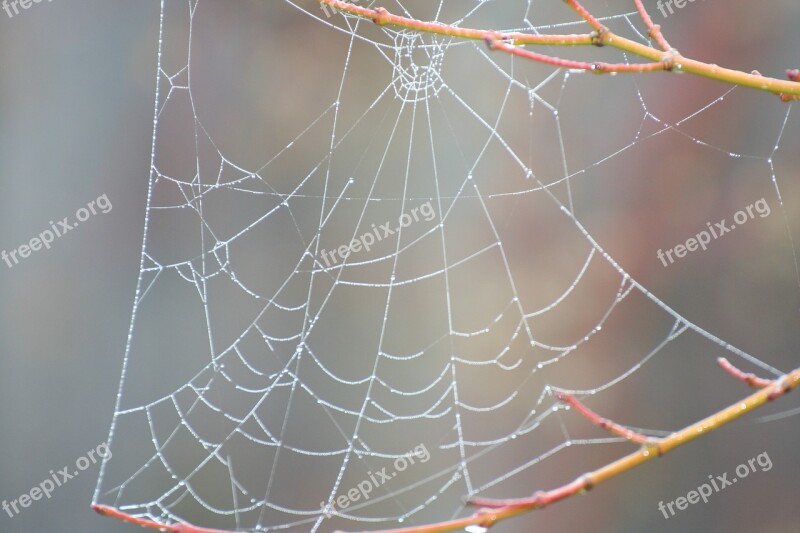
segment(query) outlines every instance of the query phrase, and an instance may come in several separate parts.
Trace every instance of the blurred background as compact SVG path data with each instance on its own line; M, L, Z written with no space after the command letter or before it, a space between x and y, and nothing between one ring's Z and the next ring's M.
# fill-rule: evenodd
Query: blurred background
M487 496L512 497L559 485L632 450L626 443L571 446L539 462L533 460L566 443L606 436L570 411L536 419L554 404L541 394L546 385L593 392L586 404L623 424L657 430L676 430L746 395L749 389L719 371L714 359L723 354L747 370L768 374L692 330L665 344L676 319L653 303L656 297L702 330L784 372L798 366L800 291L796 264L800 122L797 110L768 95L686 75L598 76L565 73L488 52L485 45L387 32L337 15L328 19L313 0L165 0L159 96L159 119L145 271L121 409L151 408L118 417L100 503L149 505L184 480L212 505L232 509L230 473L202 465L211 444L230 432L230 419L195 405L199 393L185 384L205 387L209 401L235 418L255 411L264 427L247 427L248 435L281 435L284 452L236 434L221 448L244 491L277 506L315 511L337 479L342 493L391 461L383 458L426 445L432 460L410 470L358 516L397 516L426 504L405 523L420 524L460 514L467 481L453 474L467 457L471 484ZM137 284L148 192L162 5L155 1L81 2L54 0L0 18L0 250L10 251L104 194L112 206L12 267L0 264L0 500L13 500L108 439ZM797 529L798 417L763 418L798 407L791 396L573 500L497 525L495 531L673 531L788 532ZM686 56L779 78L800 63L800 6L788 0L762 3L693 1L666 18L646 2L671 43ZM93 465L13 518L0 511L0 531L140 531L89 510L99 465ZM438 17L464 26L586 32L562 2L497 2L446 1ZM429 201L437 214L331 269L312 259L315 251L330 250ZM666 520L657 507L765 452L775 465ZM757 218L666 268L655 253L672 247L764 197L771 215ZM285 523L297 515L255 511L235 516L211 512L177 493L168 503L179 516L210 528ZM586 2L618 33L636 38L632 1ZM365 452L338 478L341 455L310 457L290 450L338 451L352 435ZM599 252L587 262L591 248L575 221L651 296L635 289L620 303L614 297L630 286ZM428 20L436 16L437 2L375 3ZM622 60L613 50L553 50L577 59ZM281 384L257 403L248 391L264 386L247 364ZM335 518L322 523L319 531L369 526ZM494 447L451 445L513 436ZM568 291L554 309L520 320ZM436 381L428 395L403 396L391 392L418 390ZM633 367L638 371L612 388L599 389ZM168 443L153 467L153 439ZM496 358L514 370L485 363Z

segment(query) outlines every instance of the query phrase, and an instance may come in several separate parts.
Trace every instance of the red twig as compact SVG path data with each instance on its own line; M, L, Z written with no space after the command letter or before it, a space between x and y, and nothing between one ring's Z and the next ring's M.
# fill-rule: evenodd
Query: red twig
M184 523L170 525L157 523L153 521L132 516L112 507L104 505L94 504L91 506L97 513L124 521L129 523L170 533L231 533L227 531L197 527L190 524Z
M720 366L727 372L735 378L745 383L754 388L763 388L773 383L773 381L759 377L751 373L746 373L737 368L724 357L720 357L717 361Z
M665 51L673 50L671 46L666 40L662 33L659 25L653 23L652 19L643 4L641 0L634 0L638 12L648 30L648 35Z
M578 0L563 0L574 10L596 31L600 34L604 33L608 30L604 25L583 7Z
M504 41L490 37L485 40L491 49L501 51L530 60L563 68L582 70L600 74L607 73L637 73L672 70L674 66L674 60L670 58L664 61L634 64L614 64L599 62L587 62L564 59L534 52L508 44Z
M645 445L650 444L655 444L656 440L636 432L599 415L592 411L572 395L564 392L556 392L556 397L562 402L569 405L594 424L616 435L624 438L630 441Z

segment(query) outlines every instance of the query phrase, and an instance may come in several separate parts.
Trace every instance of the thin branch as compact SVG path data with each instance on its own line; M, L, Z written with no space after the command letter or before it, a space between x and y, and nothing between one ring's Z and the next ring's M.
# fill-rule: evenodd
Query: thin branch
M592 15L580 4L578 0L563 0L574 10L596 31L601 34L607 32L608 30L603 24Z
M136 525L147 528L156 529L164 532L173 533L232 533L227 531L197 527L187 523L174 524L170 525L158 523L153 521L132 516L112 507L104 505L93 504L91 509L102 515L114 518Z
M671 45L667 42L660 29L660 25L654 24L649 14L643 4L641 0L634 0L634 4L635 4L640 16L648 30L648 36L652 38L664 51L668 51L672 50Z
M578 69L600 74L614 72L646 72L670 70L674 67L674 57L667 61L633 64L612 64L600 62L584 62L564 59L545 55L507 44L502 40L495 40L487 39L487 43L491 49L498 50L527 59L561 68Z
M787 70L788 81L726 68L685 57L669 45L658 26L653 23L641 1L634 0L650 35L663 50L656 49L614 33L593 16L576 0L564 0L595 30L590 34L558 35L537 35L520 32L505 33L492 30L462 28L437 22L428 22L389 13L385 8L369 8L358 6L343 0L316 0L322 4L329 6L342 12L366 18L382 26L393 26L428 33L460 38L487 41L494 49L531 60L563 68L573 68L596 73L637 73L659 71L684 72L738 86L751 88L775 94L785 101L800 100L800 70ZM525 45L554 46L609 46L635 55L650 61L642 65L614 64L592 62L573 62L542 54L528 53L516 47Z
M745 383L754 388L763 388L771 384L773 382L767 379L761 378L751 373L745 373L733 365L725 357L720 357L717 361L720 366L727 372L737 379Z
M634 431L599 415L592 411L572 395L564 392L558 391L555 395L560 401L572 407L591 422L608 431L613 434L621 437L632 442L645 445L654 443L655 440Z

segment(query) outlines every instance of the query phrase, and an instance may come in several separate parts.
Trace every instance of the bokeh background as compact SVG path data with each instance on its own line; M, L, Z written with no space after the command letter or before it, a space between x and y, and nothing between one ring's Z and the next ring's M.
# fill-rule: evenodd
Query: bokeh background
M102 2L58 0L36 4L10 19L0 11L0 249L11 250L104 193L114 206L110 213L97 216L13 268L0 266L0 499L12 500L105 441L112 416L138 273L151 152L160 3L149 0ZM601 166L594 162L657 129L642 120L645 110L673 124L716 100L728 89L721 84L688 76L651 75L634 77L572 76L567 84L551 83L540 94L557 105L571 173L586 168L571 181L575 214L597 241L640 283L698 326L784 371L798 366L800 292L792 245L799 234L800 115L766 94L738 89L674 131L643 141ZM787 532L796 530L799 462L797 416L758 422L763 415L791 410L798 402L791 396L762 411L610 482L588 495L497 526L497 531L674 531ZM295 6L320 14L313 1L253 0L200 0L194 37L193 90L198 113L222 150L245 168L258 169L336 99L349 40ZM672 43L686 56L781 78L786 68L800 65L800 7L795 2L694 1L664 20L650 1L651 12ZM719 348L690 335L673 343L631 379L594 398L593 409L637 427L675 429L741 397L747 390L715 368ZM585 251L571 226L548 211L547 202L514 195L489 207L502 223L501 236L520 266L531 268L518 292L533 299L556 293ZM642 299L621 307L588 349L555 366L529 393L534 400L544 382L577 388L598 386L641 360L671 324ZM188 379L180 370L196 365L206 339L191 332L170 336L170 319L182 310L167 289L145 317L164 328L141 332L143 361L127 387L132 397L148 397ZM0 531L139 531L89 510L97 474L96 465L12 519L0 513ZM513 93L501 129L549 182L562 172L552 115ZM469 45L448 48L443 66L450 88L487 116L496 118L508 84L488 66L483 49ZM560 484L631 449L625 445L574 447L533 467L492 495L512 496ZM654 251L673 246L763 196L773 213L738 229L705 253L696 253L665 269ZM564 340L593 322L618 280L608 271L589 278L579 300L540 324L543 339ZM656 507L766 451L775 466L665 521ZM356 116L387 82L387 62L368 45L357 45L346 74L345 116ZM503 2L488 2L470 22L492 27L521 27L525 16L538 25L575 21L562 2ZM266 288L298 242L291 226L262 227L239 265L252 274L263 270ZM488 479L541 454L563 438L561 423L576 437L601 437L569 412L542 429L540 447L518 447L482 466ZM268 170L272 185L290 189L327 149L331 124L321 124L313 135ZM349 294L328 330L331 360L347 361L349 348L370 344L353 323L372 312L367 298ZM460 274L461 318L478 320L480 298L489 305L503 290L489 274L498 266L496 258ZM475 180L485 193L520 189L521 175L498 149L475 172ZM396 321L398 337L428 334L442 314L441 300L417 306L411 298ZM160 132L159 153L174 176L193 168L183 158L194 139L178 126ZM381 125L368 119L351 142L337 149L343 173ZM174 251L193 244L185 226L157 224L159 250ZM485 239L470 203L453 225L452 242ZM462 150L475 157L487 133L459 116L455 124ZM166 23L166 62L179 61L185 29L177 18ZM488 404L502 383L476 373L464 390ZM599 16L629 12L628 2L586 2ZM431 167L415 160L415 198L424 198ZM151 437L142 433L111 450L123 461ZM515 63L517 79L544 80L548 68ZM441 178L449 186L460 183L464 171L452 157ZM385 177L380 195L397 199L401 172ZM400 204L388 200L371 214L377 222L391 219ZM264 206L221 203L218 212L255 213ZM399 166L409 146L406 141L389 147L389 159ZM424 433L400 435L388 431L378 443L406 438L409 450ZM286 485L287 492L301 499L314 479ZM609 50L578 50L573 57L618 58ZM433 268L433 256L421 254L406 270ZM443 504L424 516L446 518L453 507ZM342 236L352 233L352 220L345 218L335 226ZM619 31L632 31L624 17L610 22ZM776 181L767 162L783 127L781 142L771 159ZM295 214L313 216L313 206L297 206ZM355 277L386 276L378 267ZM499 412L489 429L509 423ZM166 0L176 13L189 2ZM363 34L380 40L378 29L364 27ZM457 153L454 143L442 148L444 154ZM566 188L554 190L564 202Z

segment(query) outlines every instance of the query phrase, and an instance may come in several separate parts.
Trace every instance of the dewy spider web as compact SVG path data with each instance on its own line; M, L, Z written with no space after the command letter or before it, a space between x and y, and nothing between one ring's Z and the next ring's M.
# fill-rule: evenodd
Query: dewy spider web
M109 439L113 455L101 469L94 501L165 525L187 521L207 527L253 531L321 531L388 528L436 521L468 513L462 498L474 495L524 495L544 484L536 466L574 445L586 450L623 441L593 430L560 408L551 387L603 402L616 390L657 383L647 370L657 363L662 373L726 355L773 377L782 372L680 314L633 278L595 232L614 243L602 217L645 176L630 169L671 149L690 151L714 169L742 169L755 184L742 194L742 207L764 196L776 212L768 221L782 229L789 263L793 256L775 162L793 108L772 98L763 114L772 136L747 153L733 151L724 131L695 126L702 116L731 112L742 100L770 97L702 80L705 94L679 113L662 105L664 78L623 76L600 79L493 54L484 44L374 25L357 17L325 13L312 0L284 0L246 4L254 20L237 15L240 6L208 0L162 1L153 149L141 265L121 383ZM535 2L394 0L385 4L393 13L455 25L537 33L585 31L580 20L558 2ZM616 31L647 44L628 2L618 2L601 19ZM617 248L629 261L655 261L655 250L673 243L643 241L632 217L624 226L639 255ZM700 223L669 234L677 244L704 226ZM607 107L598 98L615 92Z

